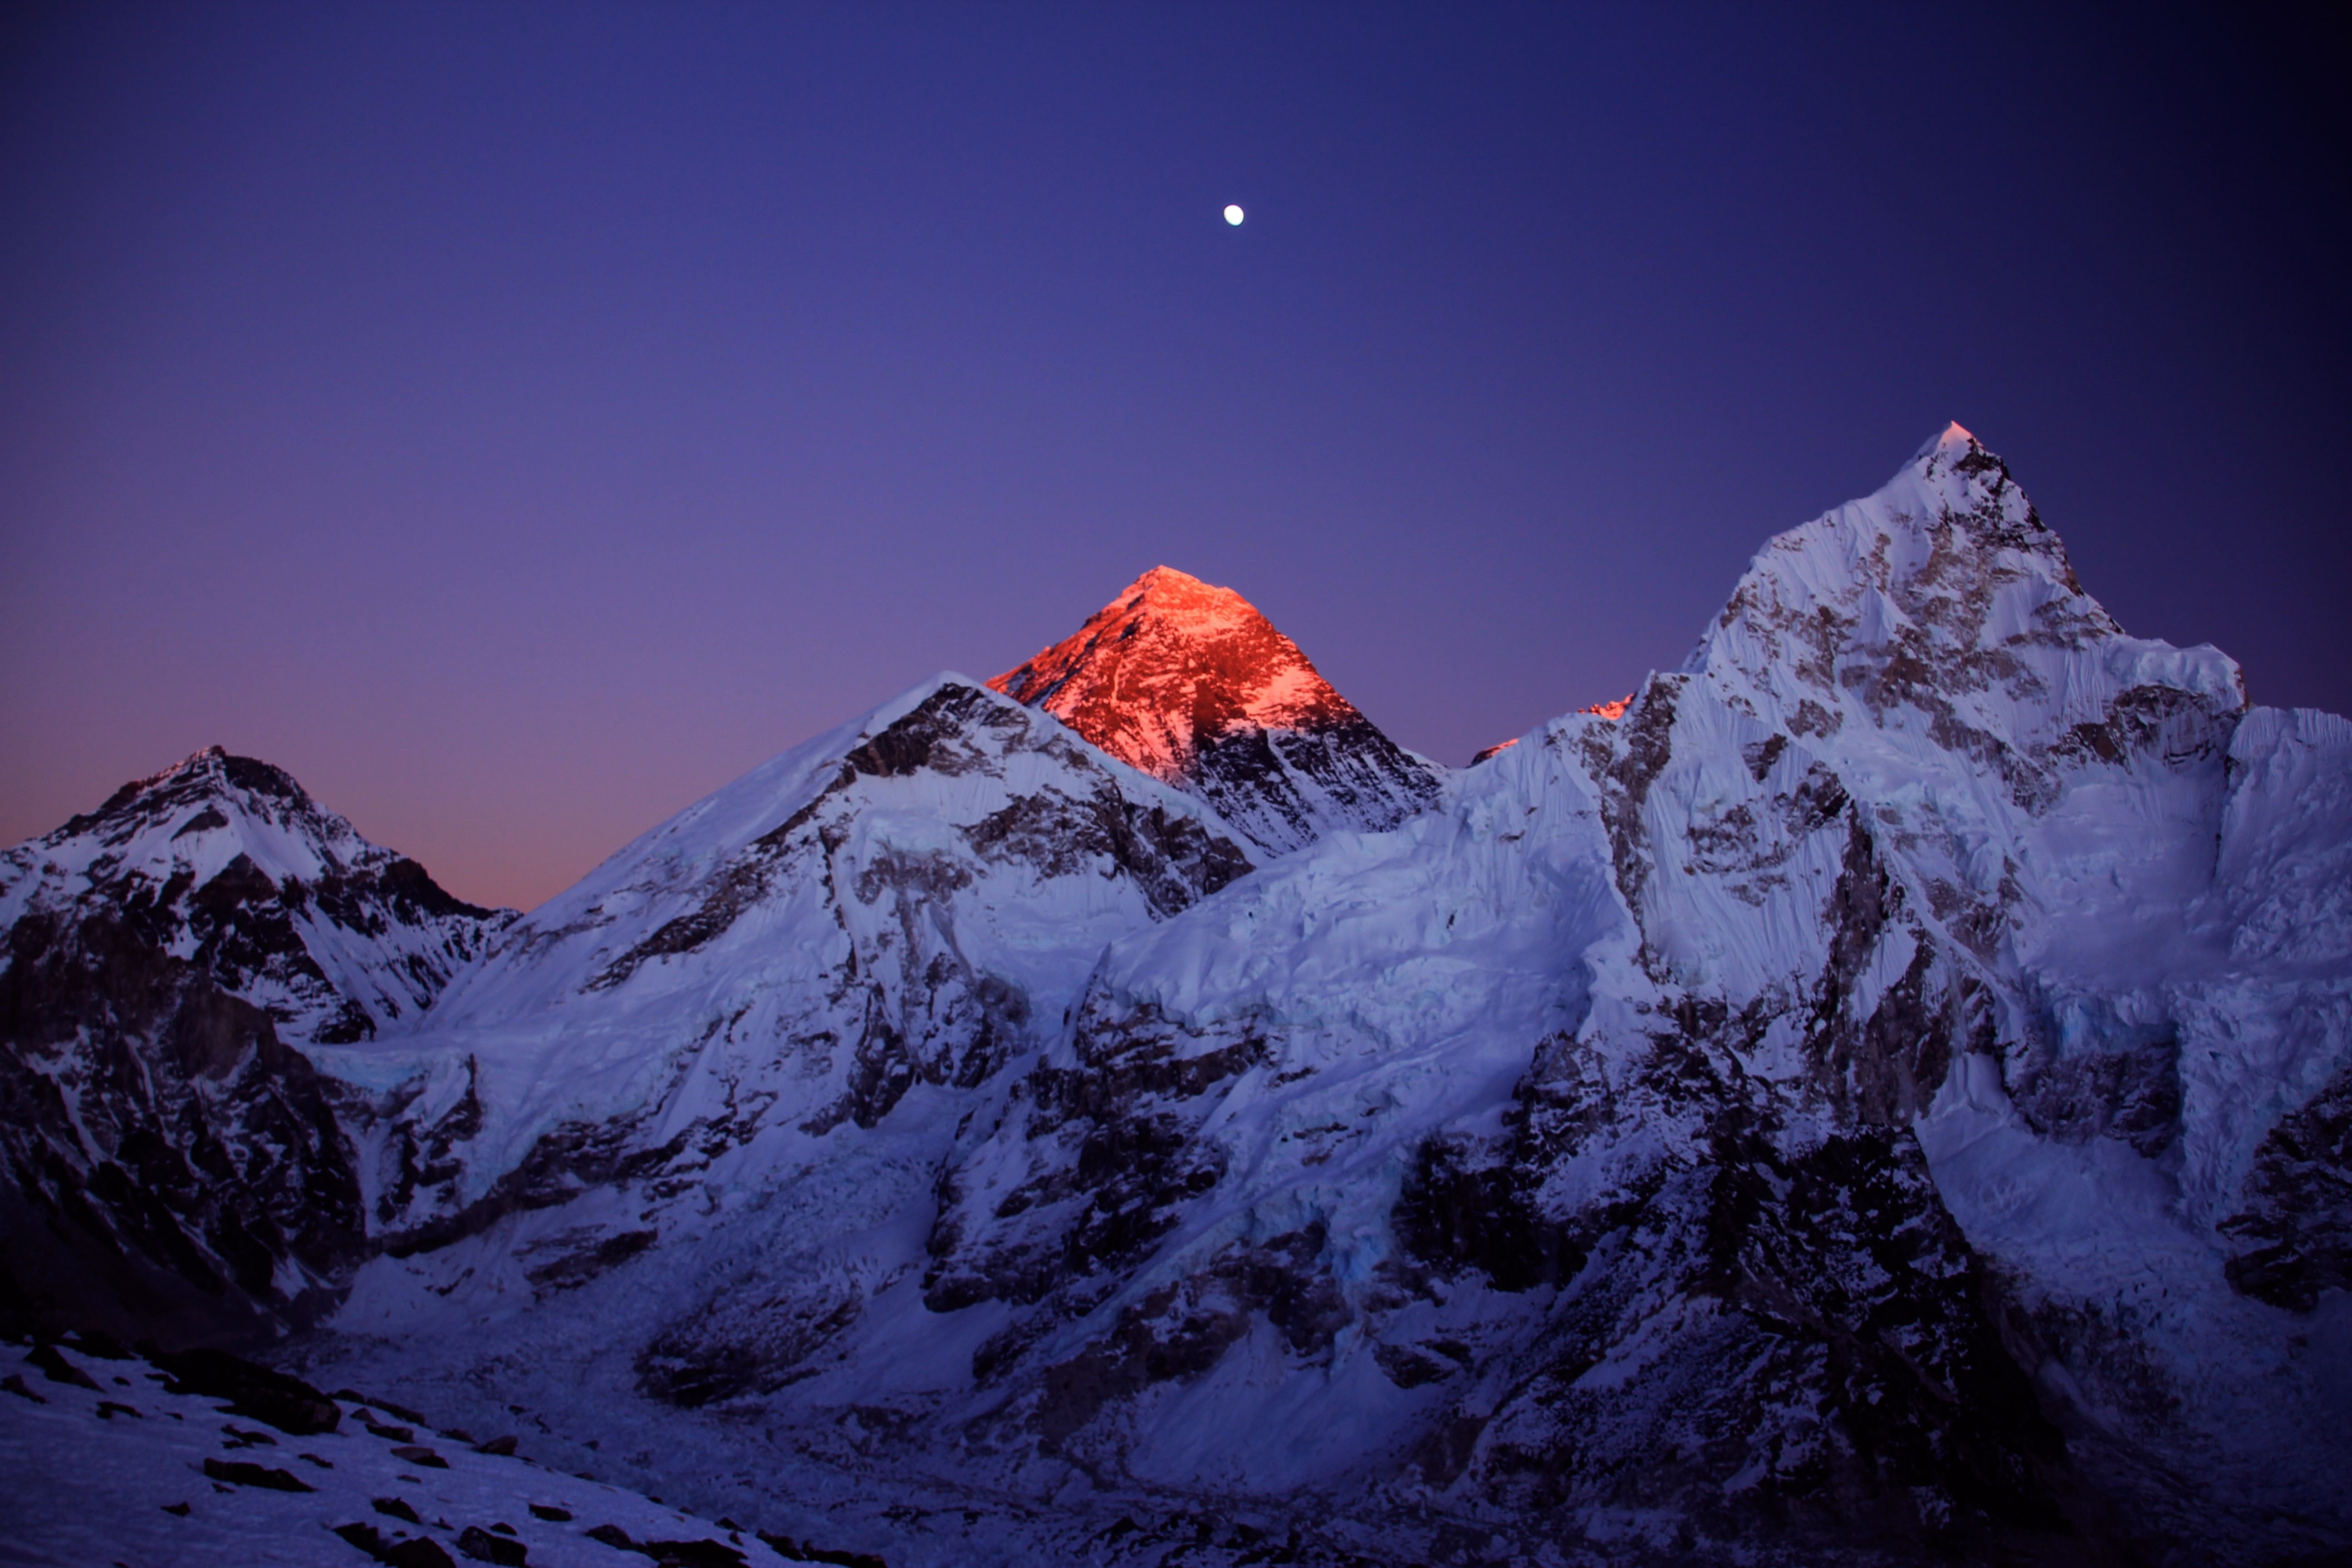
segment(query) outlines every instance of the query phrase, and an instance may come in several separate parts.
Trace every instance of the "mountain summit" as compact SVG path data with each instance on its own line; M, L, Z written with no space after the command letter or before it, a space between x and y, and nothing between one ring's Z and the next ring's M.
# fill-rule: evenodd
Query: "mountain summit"
M1322 678L1304 654L1239 594L1162 564L1144 573L1069 637L988 684L1024 704L1043 708L1120 760L1169 782L1180 781L1201 752L1234 730L1323 730L1362 721L1362 715Z
M995 690L1046 711L1110 754L1208 802L1261 847L1279 855L1335 831L1388 829L1435 802L1438 770L1398 748L1319 674L1302 651L1239 594L1163 565L1144 573L1066 638L987 683Z
M477 960L510 914L475 907L449 895L414 860L367 841L342 817L322 807L283 769L213 745L153 775L125 784L93 812L79 815L47 837L0 853L0 918L19 932L38 929L62 942L91 924L130 922L128 937L109 939L106 954L117 959L123 940L147 942L267 1014L288 1043L352 1044L427 1008L453 976Z

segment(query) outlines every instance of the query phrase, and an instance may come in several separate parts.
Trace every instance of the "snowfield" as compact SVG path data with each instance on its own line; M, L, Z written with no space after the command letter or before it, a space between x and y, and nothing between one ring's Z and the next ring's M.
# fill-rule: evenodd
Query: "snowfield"
M159 1568L175 1564L278 1564L342 1568L371 1562L371 1552L335 1531L369 1531L388 1549L430 1541L442 1553L412 1552L409 1563L507 1562L547 1568L617 1568L649 1557L614 1541L672 1543L700 1554L678 1559L711 1566L805 1561L806 1543L782 1538L795 1556L782 1556L755 1533L703 1521L629 1492L546 1469L525 1458L480 1453L465 1436L423 1428L381 1405L339 1399L337 1430L289 1433L204 1394L171 1392L172 1380L142 1358L92 1355L76 1346L47 1352L96 1387L86 1387L39 1367L18 1347L0 1347L7 1379L0 1394L0 1458L11 1478L5 1561L73 1568L116 1563ZM822 1546L837 1560L853 1553Z

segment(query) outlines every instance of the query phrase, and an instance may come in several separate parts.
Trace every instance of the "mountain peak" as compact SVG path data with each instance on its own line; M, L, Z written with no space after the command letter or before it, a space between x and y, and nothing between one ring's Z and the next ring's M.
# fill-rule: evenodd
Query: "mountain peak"
M1265 620L1261 613L1237 592L1163 564L1141 574L1104 609L1118 606L1131 612L1147 608L1164 621L1196 637L1213 637Z
M1113 757L1207 802L1260 848L1280 855L1336 829L1382 830L1427 807L1438 795L1438 776L1428 764L1401 751L1323 679L1301 650L1241 595L1162 564L1142 574L1065 639L987 684L1024 705L1042 709Z
M215 742L158 772L123 784L93 812L76 816L51 837L78 835L103 823L120 827L131 817L147 818L169 814L185 805L215 800L252 805L258 799L278 804L267 816L286 808L327 819L291 775L270 763L231 753Z
M1914 462L1941 455L1963 455L1972 449L1981 450L1981 445L1970 431L1956 421L1950 421L1940 432L1925 442L1914 455Z
M1225 595L1239 598L1233 591L1212 584L1189 574L1163 563L1153 567L1139 574L1120 597L1158 587L1172 592L1197 591L1212 595Z
M1319 730L1361 722L1361 715L1323 679L1302 652L1241 595L1161 564L1141 574L1067 637L987 683L992 689L1050 713L1119 760L1164 780L1178 780L1203 748L1234 731Z
M2134 639L2081 585L2060 539L2042 520L2005 461L1958 424L1948 425L1879 490L1772 538L1757 556L1683 669L1709 676L1756 711L1799 737L1871 736L1885 747L1922 747L1912 760L1961 752L1999 778L2020 805L2040 808L2054 798L2068 737L2111 721L2130 690L2165 689L2221 723L2246 703L2237 667L2219 651Z

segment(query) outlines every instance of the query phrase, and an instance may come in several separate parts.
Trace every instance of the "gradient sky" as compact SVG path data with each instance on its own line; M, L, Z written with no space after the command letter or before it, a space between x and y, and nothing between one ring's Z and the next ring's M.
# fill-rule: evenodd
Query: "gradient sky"
M1163 562L1243 591L1400 742L1449 762L1678 662L1764 538L1879 484L1950 418L2005 454L2095 593L2134 633L2230 650L2263 701L2352 710L2343 634L2352 574L2344 70L2311 10L2039 15L2040 7L1628 7L230 4L18 13L0 35L0 840L19 841L207 742L267 758L465 897L529 906L749 765L945 668L989 677L1062 637L1140 570Z

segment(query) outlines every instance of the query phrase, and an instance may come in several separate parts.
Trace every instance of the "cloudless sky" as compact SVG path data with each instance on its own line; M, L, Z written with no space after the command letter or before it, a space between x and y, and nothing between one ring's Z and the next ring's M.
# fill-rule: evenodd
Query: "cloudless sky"
M748 766L946 668L989 677L1065 635L1140 570L1162 562L1243 591L1401 742L1451 762L1679 662L1763 539L1878 485L1950 418L2006 456L2095 593L2134 633L2228 649L2263 701L2352 710L2344 635L2352 575L2344 72L2315 10L1990 7L596 4L207 4L22 10L0 26L0 842L27 838L207 742L267 758L465 897L529 906Z

